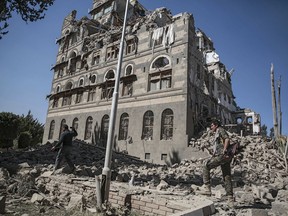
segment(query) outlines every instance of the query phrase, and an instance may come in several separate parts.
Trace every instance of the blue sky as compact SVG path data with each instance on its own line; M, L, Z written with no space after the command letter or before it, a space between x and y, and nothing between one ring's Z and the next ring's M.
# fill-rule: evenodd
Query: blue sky
M261 114L262 124L268 125L268 133L273 124L270 79L270 71L271 63L274 63L275 77L277 81L281 75L282 82L281 91L283 134L288 135L288 114L287 110L288 104L288 61L287 57L288 45L288 0L177 0L139 0L146 9L151 10L161 7L167 7L174 14L182 12L188 12L193 14L196 27L204 31L212 40L221 60L229 70L233 68L232 85L237 104L241 107L249 108ZM56 0L54 5L47 10L45 19L32 23L27 24L16 15L10 20L9 32L0 42L0 111L11 112L26 115L30 109L34 117L45 124L48 102L45 98L50 93L53 73L50 69L55 64L58 47L55 43L55 39L59 37L63 20L72 10L77 9L77 19L88 15L88 9L91 9L93 0Z

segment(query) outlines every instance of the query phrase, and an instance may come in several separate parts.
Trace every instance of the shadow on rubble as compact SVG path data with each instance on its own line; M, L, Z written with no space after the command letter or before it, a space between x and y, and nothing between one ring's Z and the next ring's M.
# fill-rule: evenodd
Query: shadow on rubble
M55 162L57 152L51 151L53 144L49 142L45 144L33 147L33 149L13 150L6 152L0 153L0 167L6 168L9 171L10 175L16 174L21 168L46 167L50 165L51 170ZM76 139L73 143L73 151L71 155L71 158L75 165L84 169L94 167L94 171L93 176L98 175L102 173L102 169L104 165L105 159L106 148L99 146L88 144L86 142ZM114 151L112 154L112 163L115 168L122 165L131 165L129 164L139 165L150 164L137 158L124 153ZM67 165L66 164L65 158L62 162L63 165Z

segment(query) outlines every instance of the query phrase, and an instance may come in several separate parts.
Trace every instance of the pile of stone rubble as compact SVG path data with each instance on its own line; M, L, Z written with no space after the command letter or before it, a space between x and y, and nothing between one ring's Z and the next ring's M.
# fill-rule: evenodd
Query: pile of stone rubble
M241 137L235 134L230 134L232 141L237 139L241 144L241 151L234 160L232 165L233 181L236 209L227 211L225 203L225 190L222 184L221 168L214 169L211 173L212 179L212 191L213 195L210 199L214 201L218 215L257 215L276 215L285 215L288 211L288 173L286 169L286 162L281 152L275 143L257 136L251 136ZM192 158L184 160L171 166L151 164L140 160L132 156L126 154L113 152L113 166L112 178L112 182L120 182L124 185L132 185L151 195L160 196L163 194L169 195L171 199L180 200L188 200L193 196L198 196L197 191L202 183L202 165L205 159L196 159ZM63 198L55 202L50 198L50 205L69 206L69 195L65 194L65 198L56 191L51 191L47 194L44 186L38 179L42 174L48 171L52 171L56 153L50 151L52 144L48 143L31 150L21 151L10 151L1 153L0 162L0 186L1 194L6 194L0 196L0 211L5 211L5 199L14 198L19 198L28 197L32 203L36 203L35 194L42 194L41 197L58 196ZM69 169L66 167L60 169L56 175L61 176L71 175L71 178L92 178L102 173L105 157L105 149L87 144L77 141L74 146L73 159L77 168L74 174L69 174ZM200 149L210 149L213 137L206 133L198 139L191 140L191 146ZM10 208L6 204L6 210ZM36 202L43 205L46 203Z

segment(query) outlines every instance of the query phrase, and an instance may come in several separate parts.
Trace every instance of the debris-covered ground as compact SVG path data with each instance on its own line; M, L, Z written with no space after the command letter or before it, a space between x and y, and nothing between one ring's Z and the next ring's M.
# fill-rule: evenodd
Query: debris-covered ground
M224 190L220 167L211 172L212 180L212 190L213 196L209 198L213 201L216 208L216 215L288 215L288 179L287 164L284 157L285 146L280 146L272 141L266 140L258 136L251 136L241 137L231 133L232 139L238 140L241 144L241 153L234 159L232 167L236 209L232 210L226 209L225 188ZM91 200L80 206L70 208L71 194L61 194L56 191L47 191L38 179L45 172L52 171L56 153L50 151L52 144L46 144L31 150L2 152L0 156L0 211L5 210L5 215L96 215L85 210L94 207L95 202ZM153 191L165 192L174 200L189 200L192 196L196 196L199 188L202 184L202 167L203 159L187 159L171 166L163 166L146 163L134 157L120 153L113 153L113 165L112 180L126 184L131 180L132 176L134 180L133 184L153 194ZM70 178L93 177L102 173L105 156L105 149L79 142L75 142L73 158L77 168L74 174L70 174L67 168L60 169L56 175L71 176ZM191 146L203 149L212 139L206 132L200 139L191 141ZM124 215L125 210L113 215ZM110 208L105 213L112 215ZM160 196L158 192L154 196Z

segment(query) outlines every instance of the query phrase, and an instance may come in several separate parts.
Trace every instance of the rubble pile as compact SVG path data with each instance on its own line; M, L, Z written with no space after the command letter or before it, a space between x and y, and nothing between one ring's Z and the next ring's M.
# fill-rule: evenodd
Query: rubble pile
M241 150L239 154L233 159L232 166L233 183L237 209L234 210L235 215L247 214L252 209L258 208L270 215L285 215L287 211L288 201L288 175L283 156L273 141L266 140L258 136L251 136L241 137L236 134L230 134L232 142L236 141L240 142ZM192 197L198 196L197 191L202 184L202 169L203 163L208 158L192 158L183 160L179 163L174 164L170 166L164 165L159 165L147 163L127 154L113 152L113 162L112 183L116 182L142 190L144 193L157 196L165 195L169 195L170 199L181 200L188 200ZM29 197L30 201L34 203L42 203L44 206L43 196L50 201L50 205L55 206L55 200L61 201L61 206L68 206L69 202L71 198L69 194L60 194L56 187L54 191L49 190L37 179L42 175L48 171L52 171L56 153L50 151L52 144L48 143L32 150L22 151L12 151L1 153L0 162L0 189L3 194L11 195L19 197ZM82 178L85 180L94 181L95 175L101 175L105 157L105 149L77 141L74 146L73 159L76 165L76 172L70 175L64 166L56 175L70 176L72 178ZM222 184L221 168L218 168L211 171L212 183L212 201L214 201L219 215L225 215L227 209L225 209L225 190ZM191 140L190 144L194 147L200 149L211 149L211 144L213 139L208 132L203 134L200 138ZM40 201L35 194L42 194ZM95 200L95 197L85 198Z

